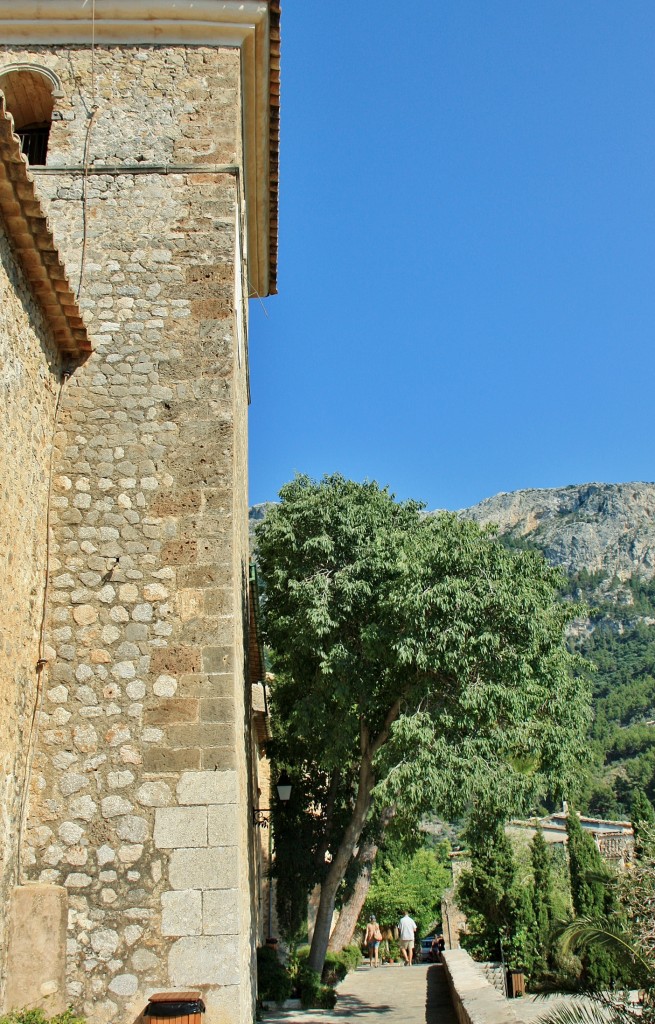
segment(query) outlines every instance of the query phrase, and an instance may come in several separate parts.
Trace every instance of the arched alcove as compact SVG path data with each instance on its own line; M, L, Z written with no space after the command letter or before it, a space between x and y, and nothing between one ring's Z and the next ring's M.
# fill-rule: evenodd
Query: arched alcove
M45 165L48 141L55 98L62 95L60 82L56 75L48 69L31 64L13 64L0 68L0 89L5 93L6 105L14 119L15 130L21 141L21 149L32 165Z

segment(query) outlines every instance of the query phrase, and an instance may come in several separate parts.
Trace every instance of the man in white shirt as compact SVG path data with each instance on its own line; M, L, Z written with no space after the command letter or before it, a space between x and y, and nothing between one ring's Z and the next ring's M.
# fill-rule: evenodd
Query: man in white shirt
M413 958L414 938L417 927L416 923L409 915L406 910L399 923L399 941L400 951L404 961L404 966L411 966Z

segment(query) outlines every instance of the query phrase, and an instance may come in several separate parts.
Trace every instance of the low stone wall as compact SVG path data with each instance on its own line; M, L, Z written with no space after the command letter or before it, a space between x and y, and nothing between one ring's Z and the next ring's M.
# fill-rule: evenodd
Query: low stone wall
M520 1019L513 1007L486 979L479 967L464 950L446 950L443 955L453 1005L460 1024L517 1024Z

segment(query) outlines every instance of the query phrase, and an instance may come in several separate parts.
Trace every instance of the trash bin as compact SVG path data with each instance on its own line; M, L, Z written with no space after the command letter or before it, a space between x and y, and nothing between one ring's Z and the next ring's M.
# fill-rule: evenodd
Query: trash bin
M205 1012L205 1005L199 991L186 991L184 992L167 992L153 994L144 1012L144 1016L147 1020L147 1024L201 1024L201 1014Z
M508 973L508 990L510 998L515 998L525 996L525 976L524 972L516 970L510 970Z

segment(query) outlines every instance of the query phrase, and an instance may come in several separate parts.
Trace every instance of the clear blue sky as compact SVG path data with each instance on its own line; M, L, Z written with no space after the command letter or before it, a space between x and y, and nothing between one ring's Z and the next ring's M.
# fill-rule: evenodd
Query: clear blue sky
M284 0L283 15L279 295L251 305L251 502L274 499L281 485L299 471L318 477L333 471L390 485L397 496L422 498L429 507L459 508L503 490L587 482L655 479L655 2L646 0L425 0L421 2Z

